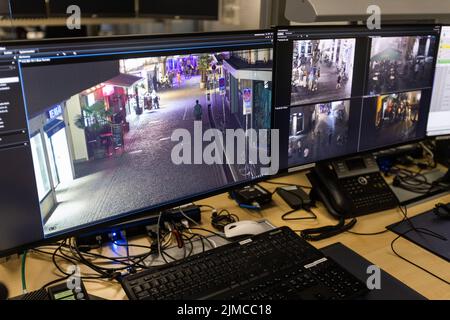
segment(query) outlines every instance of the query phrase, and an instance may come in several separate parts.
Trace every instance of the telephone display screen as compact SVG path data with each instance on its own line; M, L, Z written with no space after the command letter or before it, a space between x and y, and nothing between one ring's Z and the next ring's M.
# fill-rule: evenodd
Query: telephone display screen
M351 159L346 161L346 164L349 170L351 171L365 169L366 167L366 166L363 159L362 158L358 158L356 159Z

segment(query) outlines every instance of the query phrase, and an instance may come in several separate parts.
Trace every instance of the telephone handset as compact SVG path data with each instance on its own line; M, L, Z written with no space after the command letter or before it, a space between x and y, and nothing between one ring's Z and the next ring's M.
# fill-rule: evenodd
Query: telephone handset
M354 217L395 208L399 204L398 200L382 176L375 160L372 156L366 156L364 157L357 157L331 163L319 163L308 176L313 187L312 195L317 200L323 202L330 213L337 218L348 217Z

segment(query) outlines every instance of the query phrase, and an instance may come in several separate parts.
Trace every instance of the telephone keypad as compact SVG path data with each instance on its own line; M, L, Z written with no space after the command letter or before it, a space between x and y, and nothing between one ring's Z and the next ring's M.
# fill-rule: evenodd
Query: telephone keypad
M391 189L379 173L375 173L358 177L354 177L341 180L342 187L352 200L357 212L362 214L376 212L392 208L398 205L398 201Z

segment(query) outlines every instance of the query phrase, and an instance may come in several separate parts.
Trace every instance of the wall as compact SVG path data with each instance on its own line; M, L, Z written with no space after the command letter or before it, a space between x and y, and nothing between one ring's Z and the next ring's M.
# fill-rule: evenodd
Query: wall
M73 124L76 117L81 114L81 107L79 97L79 95L75 95L70 98L66 103L67 117L68 124L68 128L70 132L70 138L72 142L70 145L73 157L74 162L84 161L88 160L88 154L85 135L85 131L77 127Z
M234 22L235 23L228 23L222 19L219 21L207 21L203 22L203 27L204 31L220 31L239 30L243 30L260 29L260 20L261 4L261 0L238 0L237 2L239 9L239 13Z

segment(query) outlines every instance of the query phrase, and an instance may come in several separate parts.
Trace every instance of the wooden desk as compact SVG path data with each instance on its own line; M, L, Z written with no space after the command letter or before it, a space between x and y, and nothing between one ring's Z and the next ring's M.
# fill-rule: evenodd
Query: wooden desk
M390 247L391 241L397 237L394 233L389 232L376 236L358 236L347 233L325 240L313 243L318 249L337 242L342 243L429 299L450 299L450 287L437 279L395 256ZM274 197L275 205L260 214L238 208L235 203L228 198L227 193L196 203L211 205L219 209L227 209L231 212L237 214L241 220L250 220L267 219L276 226L282 226L286 225L296 230L333 224L337 223L321 206L313 211L318 215L318 220L314 221L284 222L281 218L282 214L291 210L276 194ZM450 279L450 270L449 263L442 259L406 240L400 239L395 246L401 254L418 264L446 279ZM50 258L32 253L27 259L26 268L26 274L27 286L29 291L38 289L46 283L57 278L55 270ZM353 231L363 233L371 233L384 230L386 226L401 220L403 216L398 209L358 218L358 223ZM9 289L11 297L22 294L20 264L19 258L0 264L0 281L5 283ZM105 281L85 281L88 293L107 299L126 299L125 294L119 284ZM429 210L438 202L450 202L450 194L410 207L408 211L410 217ZM308 185L308 181L302 172L274 180L280 182L304 185ZM203 227L212 230L210 222L211 213L205 213L203 217ZM150 244L147 239L142 238L132 242L138 244ZM276 186L269 184L261 183L269 190L275 190Z

